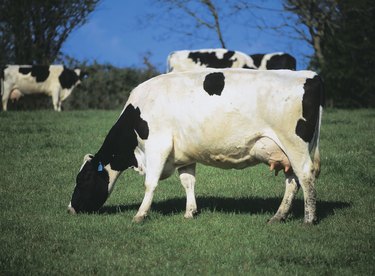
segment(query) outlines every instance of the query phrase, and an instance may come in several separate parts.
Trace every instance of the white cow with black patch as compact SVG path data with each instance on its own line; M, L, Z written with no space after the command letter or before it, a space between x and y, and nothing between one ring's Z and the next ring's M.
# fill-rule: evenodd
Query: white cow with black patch
M194 192L196 163L227 169L241 169L263 163L278 171L284 170L286 178L286 190L280 206L270 222L285 220L300 184L303 190L305 202L305 223L312 223L316 222L316 195L314 183L320 169L320 161L318 145L323 99L322 83L318 75L310 71L262 71L239 69L206 69L206 70L167 74L158 76L141 84L133 90L119 118L108 134L97 154L85 156L83 164L78 174L74 191L68 208L70 213L90 212L99 210L109 196L120 173L128 168L133 168L145 175L145 195L134 220L139 223L147 216L158 181L168 177L177 169L187 197L185 217L190 218L198 211Z
M85 75L80 69L71 70L61 65L52 65L48 66L40 65L8 65L1 71L1 90L3 111L6 111L8 99L14 100L18 100L21 96L31 94L37 94L41 93L52 97L53 106L55 111L61 111L61 103L71 94L73 90L81 81Z

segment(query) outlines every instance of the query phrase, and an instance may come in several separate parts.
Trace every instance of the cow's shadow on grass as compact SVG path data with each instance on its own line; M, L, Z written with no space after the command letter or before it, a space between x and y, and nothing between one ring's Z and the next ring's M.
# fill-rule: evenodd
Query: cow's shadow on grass
M272 215L276 212L281 202L281 198L266 198L252 197L240 198L218 197L197 197L198 214L206 211L227 213L250 214L263 214L268 213ZM178 213L185 213L186 198L175 198L162 201L154 202L152 205L151 210L165 215L172 215ZM348 208L352 205L348 202L334 201L321 201L317 200L317 210L319 221L334 214L336 210ZM99 212L101 214L115 214L132 210L137 211L141 203L137 204L123 205L111 205L103 206ZM300 199L294 199L291 215L296 218L303 218L304 214L304 202Z

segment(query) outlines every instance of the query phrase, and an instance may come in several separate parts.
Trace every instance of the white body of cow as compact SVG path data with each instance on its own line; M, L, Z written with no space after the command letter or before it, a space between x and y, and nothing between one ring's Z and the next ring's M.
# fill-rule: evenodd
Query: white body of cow
M8 99L17 100L23 95L36 94L45 94L52 97L53 106L55 111L61 111L61 103L71 94L73 89L81 82L82 77L80 69L70 70L61 65L52 65L48 66L36 65L7 65L3 71L1 82L1 90L3 110L6 111Z
M167 72L178 72L202 69L203 68L245 68L256 69L252 58L246 54L239 51L232 51L225 49L217 48L217 49L184 50L176 51L169 54L167 61Z
M227 169L241 169L261 163L265 163L275 170L284 169L286 177L286 189L281 205L271 221L279 221L285 219L290 209L292 201L299 187L298 183L302 186L305 200L305 223L311 223L316 220L315 207L316 198L314 182L320 167L318 144L322 107L322 88L320 79L314 72L308 71L293 72L288 70L264 71L233 69L208 69L206 70L166 74L154 78L140 85L133 90L120 117L107 136L101 148L95 155L87 156L77 178L77 183L68 209L72 213L98 210L108 197L119 174L128 167L133 167L138 171L145 174L145 197L134 219L138 222L143 220L150 208L154 192L159 180L168 177L177 169L186 192L187 200L185 217L192 217L197 210L194 192L196 163Z

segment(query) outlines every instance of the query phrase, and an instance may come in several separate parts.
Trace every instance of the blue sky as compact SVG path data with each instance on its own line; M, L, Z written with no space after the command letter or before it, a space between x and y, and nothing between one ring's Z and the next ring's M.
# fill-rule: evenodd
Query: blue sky
M119 67L142 67L142 56L150 53L150 60L159 70L164 71L168 53L177 50L187 49L220 48L220 44L214 35L209 35L211 39L204 40L180 35L176 32L168 32L167 28L175 24L183 22L184 18L165 18L163 10L151 0L103 0L96 10L91 14L87 23L72 32L62 47L62 52L82 61L96 61L100 63L109 63ZM223 18L222 24L224 36L228 49L241 51L247 54L277 52L288 52L297 58L297 69L305 69L308 62L307 56L312 53L312 49L304 41L293 39L285 31L273 32L269 30L261 30L253 26L262 21L272 25L281 25L280 16L272 10L281 9L281 0L255 0L249 2L265 6L270 9L266 10L253 9L253 16L246 12L242 18ZM160 15L160 19L149 20L149 13ZM222 8L223 15L226 11L223 4ZM215 0L219 3L225 0ZM191 25L190 20L185 23Z

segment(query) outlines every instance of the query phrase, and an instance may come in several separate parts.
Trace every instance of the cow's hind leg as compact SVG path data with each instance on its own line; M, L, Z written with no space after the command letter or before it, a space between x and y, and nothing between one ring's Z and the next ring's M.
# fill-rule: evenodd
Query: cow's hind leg
M316 191L314 183L315 178L312 168L310 173L305 173L303 176L299 177L301 186L302 186L303 191L304 195L304 223L309 224L314 224L317 222L316 209Z
M186 211L184 217L187 218L193 218L194 215L197 211L197 207L194 189L195 185L195 173L196 163L189 165L178 169L180 179L181 183L185 189L186 193Z
M156 188L161 175L163 171L164 166L172 148L172 144L171 139L165 136L163 137L157 137L153 136L148 138L149 139L146 143L145 149L146 157L146 165L145 190L145 194L142 202L139 208L137 213L133 219L134 222L142 222L147 215L152 203L153 195Z
M282 142L286 150L286 154L291 164L294 173L298 180L298 182L302 188L304 196L304 222L307 224L312 224L317 221L316 210L316 192L314 183L315 179L315 167L311 159L308 147L308 144L299 139L289 138L291 139L284 139ZM297 184L294 184L291 189L293 192L293 187ZM284 201L280 207L283 208ZM287 192L286 190L286 196L288 197Z
M290 158L292 163L293 170L298 179L298 181L302 188L304 196L304 223L308 224L312 224L316 223L317 219L316 212L316 192L314 183L315 179L315 172L313 163L307 152L303 158L299 158L294 157Z
M270 219L268 223L280 222L285 220L292 206L292 203L297 192L298 192L299 188L296 175L293 173L289 174L286 174L285 187L285 191L283 199L275 215Z

